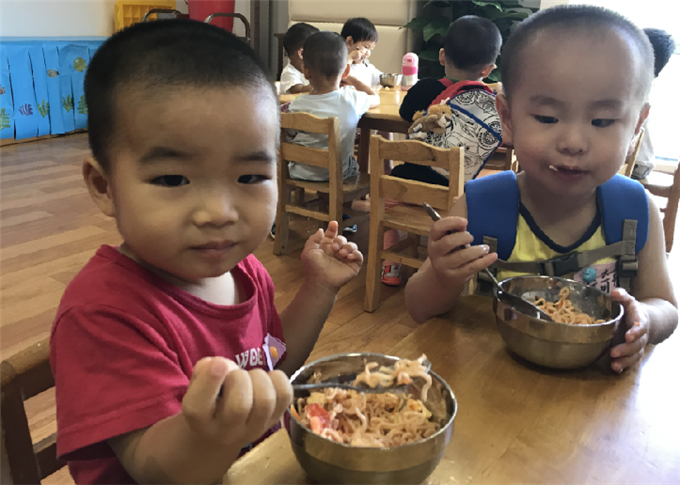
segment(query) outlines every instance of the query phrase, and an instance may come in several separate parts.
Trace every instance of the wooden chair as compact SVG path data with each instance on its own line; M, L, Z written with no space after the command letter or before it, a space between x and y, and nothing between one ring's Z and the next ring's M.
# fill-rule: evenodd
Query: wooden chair
M370 213L370 229L367 268L367 279L364 309L372 313L379 305L381 283L380 278L382 261L387 259L412 268L420 268L422 262L417 256L418 243L421 236L427 236L433 222L424 209L421 204L427 202L443 214L448 213L458 197L463 194L464 176L464 148L440 149L416 140L390 142L374 134L371 138L370 153L371 182ZM446 169L450 172L448 187L383 175L383 162L385 158ZM389 228L395 229L409 233L407 238L387 249L383 249L383 239L384 231ZM385 199L392 199L402 203L387 210L385 209Z
M632 175L635 165L636 160L640 150L642 140L646 131L642 128L635 142L634 150L627 156L623 165L619 171L619 174L629 177Z
M67 464L56 457L56 432L33 445L24 405L24 401L55 386L49 362L49 339L45 339L0 363L1 389L1 411L3 439L3 463L7 465L7 470L3 470L3 484L7 479L16 484L39 484L41 480L63 468Z
M370 176L363 173L344 180L342 176L342 164L341 141L338 118L323 119L308 113L281 113L282 140L279 151L278 174L279 198L277 212L274 254L279 255L284 252L288 238L290 214L292 213L326 222L337 220L341 229L355 224L369 217L369 213L359 212L343 207L343 203L357 199L370 192ZM290 161L329 169L329 182L314 182L290 179L288 165ZM328 135L328 148L324 149L307 147L284 141L288 129L318 134ZM310 202L305 203L304 197L297 197L297 203L291 202L291 191L313 191L321 195L319 199L319 210L309 209ZM350 215L350 219L342 220L343 213ZM327 206L327 211L322 210Z
M673 245L674 237L675 225L680 198L680 170L677 166L671 184L663 183L654 179L665 178L670 179L670 175L653 172L647 179L641 181L644 187L654 196L666 198L667 202L666 206L659 209L663 214L663 223L666 253L670 253Z

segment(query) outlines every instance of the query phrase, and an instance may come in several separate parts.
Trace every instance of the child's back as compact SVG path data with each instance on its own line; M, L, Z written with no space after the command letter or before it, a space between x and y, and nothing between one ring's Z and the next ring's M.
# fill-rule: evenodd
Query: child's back
M464 16L452 23L444 40L444 46L439 53L440 63L445 66L446 77L439 80L427 78L421 80L410 88L400 107L400 116L407 121L413 121L411 137L442 148L465 146L465 179L469 180L476 177L502 141L499 117L494 106L494 93L481 82L495 67L495 61L499 53L502 41L500 31L490 20L474 16ZM399 177L413 179L428 183L448 185L448 174L439 174L431 168L410 164L395 167L392 174ZM442 130L431 131L418 124L418 117L430 107L441 103L446 104L450 111L444 119Z
M310 81L313 88L310 94L298 97L290 103L289 112L307 112L322 118L335 117L339 119L342 152L343 178L358 174L358 165L353 155L353 149L357 125L362 115L370 108L379 105L379 97L366 85L350 77L344 77L353 86L340 88L341 79L348 73L347 50L344 42L339 35L331 32L319 32L309 37L304 46L304 64L305 74ZM295 179L318 181L328 180L328 169L290 162L289 166L290 176ZM325 136L299 132L294 135L291 141L304 146L327 148L328 142Z

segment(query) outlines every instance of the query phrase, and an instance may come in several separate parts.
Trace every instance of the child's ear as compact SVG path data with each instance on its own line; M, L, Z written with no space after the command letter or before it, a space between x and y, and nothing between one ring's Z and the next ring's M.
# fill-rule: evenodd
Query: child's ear
M354 44L354 42L352 36L347 36L345 40L349 50Z
M303 49L302 47L296 51L295 52L296 55L301 59L303 59Z
M650 103L645 103L641 109L636 125L634 134L629 145L627 155L630 155L634 152L637 138L643 125L649 114L650 108Z
M497 67L494 63L487 65L481 72L481 78L483 79L489 76L490 73Z
M509 104L507 99L504 94L499 93L496 96L495 102L497 111L499 115L502 127L502 137L504 143L512 143L512 127Z
M440 65L445 66L446 64L446 59L445 52L443 48L440 48L438 56Z
M92 157L88 157L83 161L82 173L89 192L92 198L104 214L111 217L115 217L115 211L111 191L111 187L108 176L104 172L100 164Z

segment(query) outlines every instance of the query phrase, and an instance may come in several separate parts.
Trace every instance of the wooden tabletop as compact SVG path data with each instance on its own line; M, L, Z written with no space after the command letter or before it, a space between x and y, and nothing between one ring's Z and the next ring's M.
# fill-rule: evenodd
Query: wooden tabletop
M425 483L430 485L482 483L543 483L680 484L680 414L677 410L677 378L673 370L680 346L680 337L676 335L656 348L649 346L642 363L620 375L611 374L603 361L579 371L554 371L542 369L515 358L505 347L496 330L491 300L477 296L465 298L447 317L433 319L392 347L388 353L406 358L416 358L424 351L433 364L431 368L447 381L455 392L459 407L452 439L440 464ZM236 462L225 477L227 484L303 484L310 483L295 459L285 430L281 430Z

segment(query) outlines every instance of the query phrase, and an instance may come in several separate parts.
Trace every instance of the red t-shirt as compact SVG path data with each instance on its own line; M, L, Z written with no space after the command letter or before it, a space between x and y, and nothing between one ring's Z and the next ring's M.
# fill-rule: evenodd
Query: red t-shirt
M274 305L274 286L266 270L252 254L231 271L244 293L244 302L231 306L211 304L176 287L145 269L110 246L102 246L68 286L62 298L52 330L51 341L51 363L56 385L58 455L67 461L76 483L134 483L105 440L126 433L149 426L179 412L195 363L205 356L221 356L229 358L245 369L260 368L271 370L286 356L280 319Z

